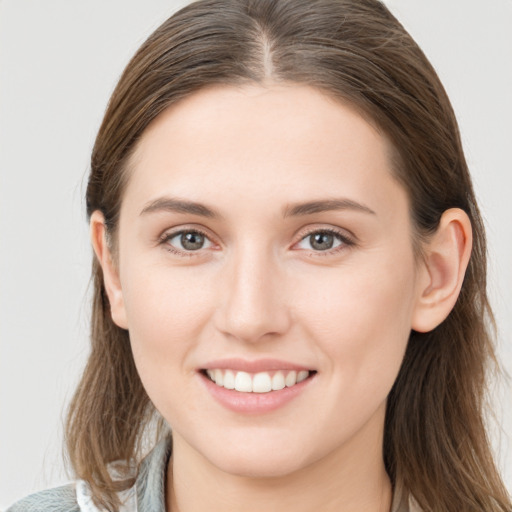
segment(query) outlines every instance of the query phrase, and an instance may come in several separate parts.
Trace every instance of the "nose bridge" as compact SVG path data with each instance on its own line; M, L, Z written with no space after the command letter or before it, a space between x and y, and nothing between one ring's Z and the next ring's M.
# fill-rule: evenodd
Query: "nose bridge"
M270 248L261 247L253 241L249 241L234 250L225 267L226 277L226 284L220 302L219 328L226 334L247 342L256 342L268 334L278 334L284 332L288 326L288 314L284 292L283 274Z

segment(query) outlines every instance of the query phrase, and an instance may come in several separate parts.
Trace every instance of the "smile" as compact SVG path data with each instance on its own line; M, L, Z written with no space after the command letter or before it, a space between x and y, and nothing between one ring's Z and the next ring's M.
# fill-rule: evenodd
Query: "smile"
M278 391L283 389L292 387L308 378L313 372L305 370L298 371L292 370L286 370L268 371L255 373L226 369L209 369L204 371L209 379L218 386L228 390L233 390L245 393L268 393L272 391Z

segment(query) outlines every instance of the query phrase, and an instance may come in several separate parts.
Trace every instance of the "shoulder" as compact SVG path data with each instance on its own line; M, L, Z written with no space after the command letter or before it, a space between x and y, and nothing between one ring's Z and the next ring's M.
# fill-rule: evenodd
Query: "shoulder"
M17 502L5 511L7 512L79 512L80 508L76 499L75 484L68 484L63 486L42 491L28 496Z
M118 494L122 504L120 511L125 512L132 512L138 510L150 510L154 512L165 512L165 476L167 465L172 449L172 438L168 436L160 441L143 460L138 468L134 466L130 467L136 477L136 484ZM19 501L4 512L100 512L92 501L92 494L88 483L82 480L59 487L42 491L31 495ZM111 477L117 480L119 475L116 462L108 467Z

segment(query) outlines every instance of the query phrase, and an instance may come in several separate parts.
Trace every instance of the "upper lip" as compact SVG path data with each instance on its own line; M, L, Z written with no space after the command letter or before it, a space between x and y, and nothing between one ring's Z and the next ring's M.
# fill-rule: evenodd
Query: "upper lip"
M254 360L247 360L239 358L223 358L206 363L201 369L206 370L221 369L228 370L244 371L248 373L254 373L267 371L288 370L303 371L301 370L312 371L312 369L308 367L290 362L271 358L265 358Z

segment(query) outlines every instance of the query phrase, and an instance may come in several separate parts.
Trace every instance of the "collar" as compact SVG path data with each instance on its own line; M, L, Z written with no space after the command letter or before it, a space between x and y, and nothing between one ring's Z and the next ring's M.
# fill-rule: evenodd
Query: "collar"
M161 440L143 460L140 466L138 475L135 483L137 499L137 512L166 512L165 503L165 495L166 471L172 448L172 438L169 436Z

